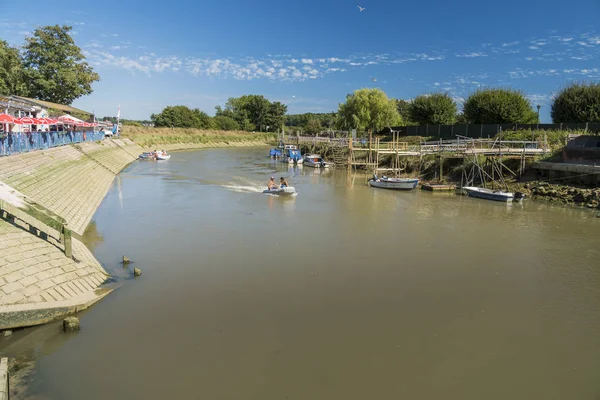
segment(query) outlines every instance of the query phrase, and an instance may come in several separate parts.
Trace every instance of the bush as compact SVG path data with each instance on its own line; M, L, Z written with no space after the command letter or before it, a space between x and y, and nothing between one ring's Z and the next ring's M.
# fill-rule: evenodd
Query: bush
M537 114L532 108L529 100L525 97L523 93L517 90L507 89L480 89L470 95L464 104L463 113L467 122L473 124L503 124L520 123L524 124L537 122Z
M583 83L574 83L562 89L554 98L551 108L551 116L554 123L600 123L600 83Z
M191 109L185 106L179 105L181 106L168 106L163 109L161 113L157 114L152 114L151 118L156 127L194 128L201 129L209 129L213 128L213 122L210 116L198 109Z
M516 131L503 131L500 135L502 140L511 141L536 141L542 145L545 139L549 147L555 150L564 147L567 142L569 134L582 133L582 132L551 130L520 130Z
M240 130L240 127L238 123L233 118L226 116L224 116L220 115L222 116L217 116L213 118L214 126L215 124L216 129L228 131L236 130Z
M445 125L451 125L455 123L457 111L457 107L455 101L446 93L433 93L435 94L421 95L417 97L411 102L409 107L410 119L415 122L422 125L427 124L434 125L438 124Z

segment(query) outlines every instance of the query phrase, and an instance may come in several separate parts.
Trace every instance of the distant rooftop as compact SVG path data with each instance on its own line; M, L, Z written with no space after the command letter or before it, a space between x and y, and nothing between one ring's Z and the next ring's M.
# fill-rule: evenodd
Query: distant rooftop
M52 108L53 109L57 109L69 114L76 113L82 113L87 114L91 117L93 113L66 105L64 105L47 101L40 100L19 96L12 95L11 98L17 100L18 100L45 108L46 109Z

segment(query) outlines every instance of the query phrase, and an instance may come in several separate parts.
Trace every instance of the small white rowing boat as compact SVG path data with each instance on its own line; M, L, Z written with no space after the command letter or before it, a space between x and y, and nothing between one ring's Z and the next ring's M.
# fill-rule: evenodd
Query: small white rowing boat
M510 192L496 191L484 188L474 187L464 187L462 188L469 197L473 197L490 200L504 202L512 202L515 198L514 194Z
M368 183L369 186L379 188L401 190L412 190L418 185L419 179L415 178L390 178L383 176L382 178L378 178L375 174L374 177L369 180Z

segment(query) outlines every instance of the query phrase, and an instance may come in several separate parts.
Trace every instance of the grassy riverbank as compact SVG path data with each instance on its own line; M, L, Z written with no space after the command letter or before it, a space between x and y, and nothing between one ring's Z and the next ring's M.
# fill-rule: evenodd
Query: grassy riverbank
M139 145L145 148L160 147L164 146L173 149L180 145L184 148L189 147L216 147L239 146L265 145L277 140L275 133L252 133L241 131L227 131L203 130L188 128L152 128L129 126L123 126L122 136L129 138Z

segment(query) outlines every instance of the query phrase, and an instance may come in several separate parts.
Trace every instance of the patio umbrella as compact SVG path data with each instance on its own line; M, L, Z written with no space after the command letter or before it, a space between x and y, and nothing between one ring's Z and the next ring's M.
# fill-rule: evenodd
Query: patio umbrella
M35 124L34 119L30 117L23 117L15 120L15 124L23 124L28 125Z
M15 118L10 115L3 113L4 114L0 114L0 123L15 123Z

